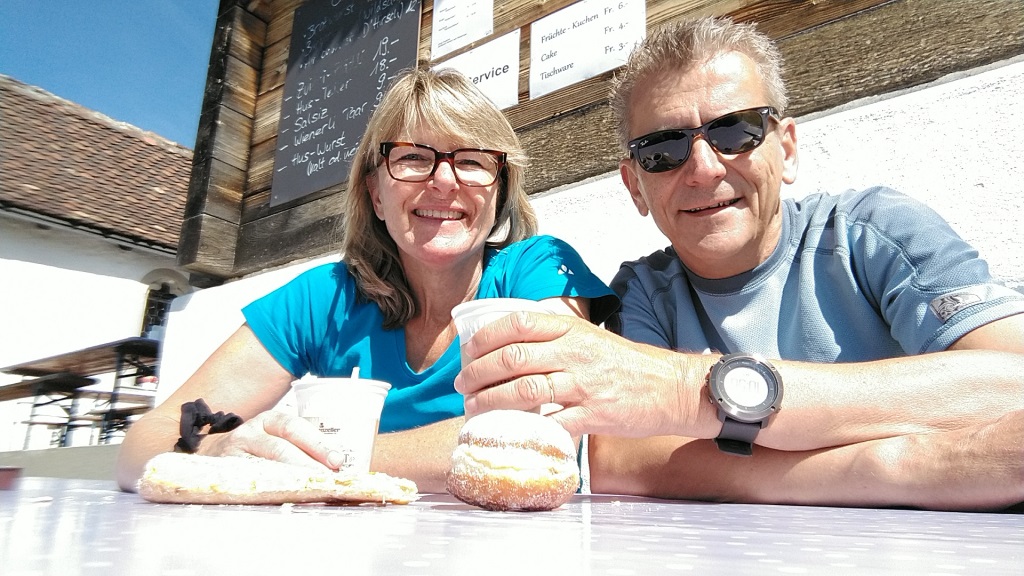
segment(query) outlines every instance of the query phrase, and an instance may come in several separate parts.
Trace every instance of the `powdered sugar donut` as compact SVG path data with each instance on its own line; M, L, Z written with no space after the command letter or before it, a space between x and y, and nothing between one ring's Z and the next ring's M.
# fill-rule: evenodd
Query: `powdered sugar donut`
M554 509L568 501L578 488L580 479L574 442L568 432L555 421L535 413L512 410L498 410L476 416L467 421L460 432L459 443L452 456L452 466L447 478L447 491L463 502L491 510L533 511Z

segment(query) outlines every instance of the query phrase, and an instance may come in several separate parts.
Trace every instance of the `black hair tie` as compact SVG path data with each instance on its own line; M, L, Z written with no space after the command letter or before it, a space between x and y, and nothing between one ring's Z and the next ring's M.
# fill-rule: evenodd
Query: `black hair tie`
M195 453L198 449L201 441L206 435L231 431L243 423L243 419L235 414L221 411L213 413L203 399L199 398L193 402L187 402L181 405L181 417L179 427L181 437L177 441L174 447L174 452ZM209 424L210 427L207 434L201 434L202 429Z

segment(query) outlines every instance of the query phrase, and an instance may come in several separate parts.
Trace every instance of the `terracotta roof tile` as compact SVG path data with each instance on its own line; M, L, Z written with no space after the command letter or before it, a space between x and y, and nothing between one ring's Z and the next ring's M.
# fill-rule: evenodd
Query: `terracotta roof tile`
M192 151L159 136L100 114L4 75L0 75L0 208L20 210L60 220L107 235L122 237L133 242L176 252L191 169Z

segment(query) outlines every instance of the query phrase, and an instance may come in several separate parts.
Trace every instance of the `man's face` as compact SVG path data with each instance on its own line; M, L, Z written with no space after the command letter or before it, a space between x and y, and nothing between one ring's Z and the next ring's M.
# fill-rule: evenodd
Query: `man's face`
M795 125L792 119L786 118L778 122L769 119L763 144L751 151L737 154L717 153L701 135L694 139L688 159L680 167L661 173L646 173L633 158L620 162L620 174L642 216L651 215L659 228L669 239L684 263L697 274L709 278L724 278L752 269L769 256L778 242L781 230L780 188L783 182L790 183L795 180L797 164ZM630 139L661 130L697 127L727 113L769 105L764 89L752 61L742 54L731 52L719 55L688 72L653 75L637 84L633 93L630 111Z

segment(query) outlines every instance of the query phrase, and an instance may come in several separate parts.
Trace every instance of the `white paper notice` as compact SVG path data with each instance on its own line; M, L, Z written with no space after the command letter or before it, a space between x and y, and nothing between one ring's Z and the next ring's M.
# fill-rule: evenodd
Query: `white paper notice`
M518 104L518 97L520 60L519 56L520 30L516 29L511 32L465 53L459 55L437 65L436 68L454 68L469 77L480 90L499 108L505 108Z
M643 40L646 33L646 5L644 0L582 0L531 24L530 97L535 98L563 87L595 76L624 64L635 44Z
M493 33L493 0L435 0L433 12L432 37L432 58L436 59Z

